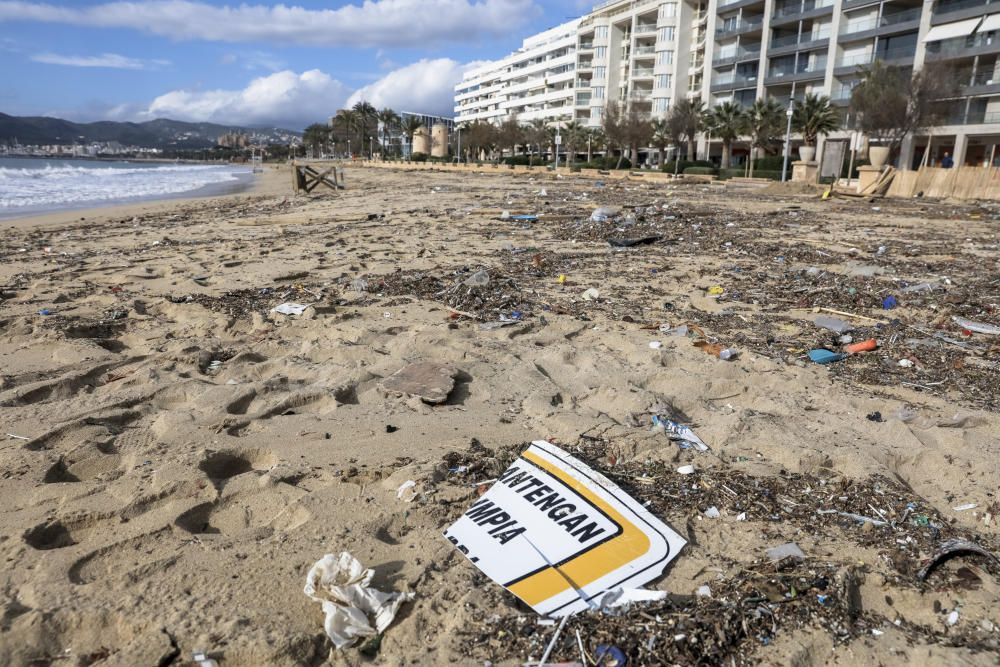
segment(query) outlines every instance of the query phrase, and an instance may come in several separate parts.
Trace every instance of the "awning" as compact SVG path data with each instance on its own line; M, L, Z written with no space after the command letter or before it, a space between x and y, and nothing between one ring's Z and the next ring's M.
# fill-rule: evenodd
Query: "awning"
M1000 30L1000 13L996 14L987 15L978 31L981 32L985 32L997 30Z
M927 33L924 38L924 42L929 42L968 36L975 32L982 20L981 16L956 22L939 25L932 27Z

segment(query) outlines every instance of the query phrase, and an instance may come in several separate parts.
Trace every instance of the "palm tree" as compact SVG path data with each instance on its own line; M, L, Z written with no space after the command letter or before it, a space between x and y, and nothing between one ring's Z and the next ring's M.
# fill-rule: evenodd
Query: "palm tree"
M601 128L597 127L592 128L588 128L588 133L587 137L588 141L588 163L593 161L593 150L602 151L606 146L606 138Z
M636 168L638 164L639 152L639 147L648 145L652 135L652 126L647 113L639 111L634 103L630 102L626 111L621 120L621 127L624 144L629 147L631 167Z
M358 102L353 106L353 110L357 116L356 126L361 140L362 154L365 140L368 138L368 128L377 122L377 109L371 104L363 100Z
M337 113L332 122L334 133L342 137L345 141L349 142L353 132L357 130L358 115L353 111L348 109L340 109Z
M424 125L421 119L412 115L407 115L403 120L401 126L403 132L411 148L411 154L412 156L413 135Z
M566 147L567 157L567 163L570 168L574 167L576 148L580 142L586 139L584 135L586 129L578 122L574 120L566 123L561 132L563 139L563 143Z
M784 123L784 109L773 97L766 100L757 100L746 113L746 131L750 135L751 151L749 163L749 176L753 176L755 151L762 149L766 152L769 148L773 147L782 132Z
M814 147L819 136L840 130L840 121L836 111L831 105L829 97L806 92L803 100L793 107L792 124L794 130L801 133L804 145Z
M682 98L671 108L668 118L679 129L687 142L687 149L686 160L695 160L695 142L698 134L704 129L707 111L703 102L699 99Z
M616 101L610 101L606 106L602 121L602 128L606 143L609 152L617 148L621 150L615 169L620 169L624 154L625 136L623 115L621 105Z
M672 144L673 138L671 132L670 124L667 119L654 119L652 122L652 137L651 139L652 145L658 149L658 164L662 169L665 159L665 151L668 145Z
M730 101L726 101L719 104L709 111L706 120L712 134L722 140L722 156L720 165L722 169L729 169L732 145L745 130L747 118L742 107Z
M534 119L526 124L523 129L525 138L529 146L529 166L532 165L533 152L531 148L533 146L537 148L539 153L539 157L541 157L542 147L547 141L548 135L548 127L546 123L543 119Z
M376 116L380 126L380 142L383 152L385 152L387 139L388 135L398 126L400 120L398 114L390 108L386 107L379 111Z

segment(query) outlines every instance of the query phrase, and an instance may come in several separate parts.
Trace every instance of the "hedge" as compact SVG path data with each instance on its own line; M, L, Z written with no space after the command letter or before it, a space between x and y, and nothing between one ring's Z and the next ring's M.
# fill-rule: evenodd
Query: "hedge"
M684 173L686 169L694 167L707 168L715 169L715 165L711 161L703 160L695 160L691 161L687 160L680 160L677 166L677 173ZM660 167L661 172L674 173L675 165L673 161L668 161Z
M723 180L736 177L741 178L747 175L746 169L742 167L738 168L724 169L719 170L719 179ZM755 169L752 175L753 178L763 178L780 181L782 172L780 170L759 170ZM788 174L790 177L790 169Z
M588 162L578 163L575 165L585 169L612 170L618 168L618 157L611 157L595 158ZM631 161L627 158L622 158L620 169L631 169Z
M687 167L682 173L685 175L716 175L717 171L714 167Z

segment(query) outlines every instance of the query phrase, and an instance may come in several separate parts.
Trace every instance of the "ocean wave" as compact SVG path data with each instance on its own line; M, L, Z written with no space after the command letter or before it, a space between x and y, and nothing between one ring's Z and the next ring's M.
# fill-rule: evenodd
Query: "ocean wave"
M49 208L156 198L197 190L206 186L237 181L241 174L249 174L249 169L235 166L217 165L161 164L136 167L130 163L121 163L115 166L73 165L56 163L33 168L0 167L0 209Z

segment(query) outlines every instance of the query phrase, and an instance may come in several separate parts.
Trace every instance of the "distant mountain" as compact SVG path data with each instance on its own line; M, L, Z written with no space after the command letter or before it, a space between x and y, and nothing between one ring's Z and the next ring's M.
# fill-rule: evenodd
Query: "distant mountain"
M52 117L17 117L0 113L0 144L12 144L16 141L23 145L40 145L85 143L117 141L123 145L151 148L197 149L214 146L219 136L229 132L241 132L252 136L261 143L287 143L294 137L301 137L302 133L278 128L251 128L204 123L193 123L162 119L158 119L141 123L104 121L89 123L77 123Z

